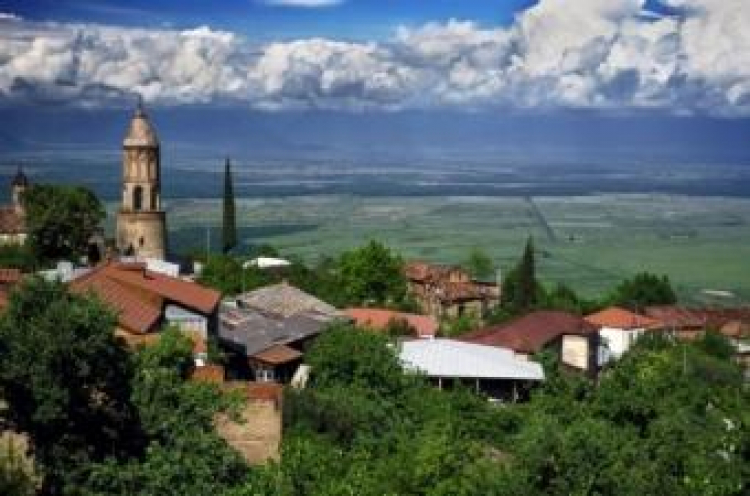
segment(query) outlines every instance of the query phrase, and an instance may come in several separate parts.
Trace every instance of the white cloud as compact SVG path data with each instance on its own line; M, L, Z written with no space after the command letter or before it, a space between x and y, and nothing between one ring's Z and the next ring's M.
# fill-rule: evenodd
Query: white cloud
M467 109L568 107L615 109L654 108L682 114L696 112L718 115L750 115L750 3L745 0L663 0L685 12L678 16L643 16L644 0L543 0L518 16L514 24L506 28L483 28L474 23L454 20L397 30L391 39L379 42L350 42L313 38L257 45L234 33L202 27L191 30L121 28L86 24L37 23L0 19L0 98L73 101L94 105L141 93L147 100L170 104L221 101L241 102L256 108L398 109L460 106Z

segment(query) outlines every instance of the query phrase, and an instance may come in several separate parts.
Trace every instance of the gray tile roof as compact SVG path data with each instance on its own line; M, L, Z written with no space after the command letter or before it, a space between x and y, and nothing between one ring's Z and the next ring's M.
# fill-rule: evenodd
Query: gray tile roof
M333 317L344 317L344 313L334 307L303 291L282 281L282 283L268 286L239 295L236 300L243 306L253 308L262 312L280 315L284 317L290 317L298 313L312 312Z
M317 335L331 322L338 319L347 319L346 315L330 305L286 283L282 283L240 295L236 302L222 304L220 308L219 336L221 340L242 348L247 356L252 356L273 346L292 343Z

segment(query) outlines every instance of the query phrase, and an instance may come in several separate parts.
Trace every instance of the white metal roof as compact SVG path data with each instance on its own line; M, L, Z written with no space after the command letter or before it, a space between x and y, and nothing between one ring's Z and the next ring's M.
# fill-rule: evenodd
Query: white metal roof
M544 373L540 364L516 357L512 350L491 346L468 343L447 339L428 339L424 340L405 341L401 344L400 359L406 368L420 371L431 377L529 380L544 381Z
M289 261L284 259L268 257L258 257L248 261L243 265L246 268L250 266L256 266L262 269L268 268L285 267L291 265Z

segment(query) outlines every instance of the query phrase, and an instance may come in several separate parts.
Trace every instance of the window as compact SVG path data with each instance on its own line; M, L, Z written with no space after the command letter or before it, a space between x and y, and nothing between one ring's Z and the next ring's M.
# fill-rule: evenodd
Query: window
M259 382L275 382L275 376L274 369L270 367L264 367L260 366L256 371L256 380Z
M143 188L140 186L136 186L133 191L133 209L138 211L142 210L143 206Z

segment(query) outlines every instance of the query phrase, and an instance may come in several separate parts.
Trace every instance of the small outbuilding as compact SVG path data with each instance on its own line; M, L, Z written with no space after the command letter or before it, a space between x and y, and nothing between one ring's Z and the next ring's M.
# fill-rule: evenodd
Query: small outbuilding
M492 398L509 401L517 401L526 397L530 388L534 385L544 380L544 371L539 363L518 358L512 350L497 347L469 343L448 339L422 339L401 342L399 354L404 368L424 373L437 386L441 388L463 385L484 393Z

